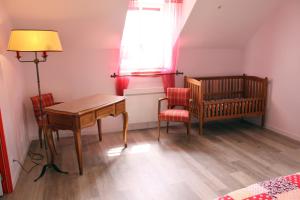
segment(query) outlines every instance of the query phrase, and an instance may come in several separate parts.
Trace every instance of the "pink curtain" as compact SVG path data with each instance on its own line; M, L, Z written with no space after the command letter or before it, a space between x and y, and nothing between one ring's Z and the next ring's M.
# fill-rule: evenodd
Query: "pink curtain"
M169 69L168 73L174 73L176 72L177 60L179 52L179 41L178 39L174 46L172 56L172 64L170 68ZM163 74L162 79L164 90L164 92L167 93L167 88L174 87L175 87L175 75L164 75Z
M171 48L171 53L170 57L171 61L169 66L167 66L167 72L170 73L174 73L176 72L177 60L179 52L179 38L178 40L180 29L180 25L182 6L183 0L165 0L168 6L167 11L167 13L169 20L168 20L171 25L171 26L170 30L172 34L170 34L171 38L171 43L170 50ZM170 87L175 87L175 75L163 75L162 78L165 93L167 92L167 88Z
M124 94L124 89L127 89L129 84L129 77L117 77L116 80L116 92L118 96L123 96Z

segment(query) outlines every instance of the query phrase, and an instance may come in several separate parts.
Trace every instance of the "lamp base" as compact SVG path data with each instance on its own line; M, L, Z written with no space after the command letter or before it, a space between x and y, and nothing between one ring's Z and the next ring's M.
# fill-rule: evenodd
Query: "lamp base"
M53 164L46 164L44 165L40 175L33 181L35 182L45 175L46 170L52 168L57 172L60 173L64 174L68 174L68 172L63 171L58 168L58 166L56 166L56 165L52 163Z

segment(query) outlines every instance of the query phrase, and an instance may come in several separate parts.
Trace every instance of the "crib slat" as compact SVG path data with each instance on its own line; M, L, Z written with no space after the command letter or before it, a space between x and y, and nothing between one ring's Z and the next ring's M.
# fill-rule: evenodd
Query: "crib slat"
M248 96L249 98L252 97L252 96L251 91L252 93L251 89L251 85L252 81L250 80L248 80Z
M255 97L255 83L252 79L251 83L253 84L251 84L252 96L251 95L252 98Z
M234 98L234 92L233 94L235 86L234 82L234 78L231 79L232 83L231 92L230 91L231 97L229 98Z
M236 110L235 109L235 102L234 101L230 104L232 104L232 110L231 115L233 116L234 115Z
M227 91L229 91L228 87L229 88L228 84L229 85L228 77L227 79L226 77L225 82L225 91L226 93L225 98L229 98L229 92Z
M263 95L263 82L260 82L260 89L259 87L260 92L259 96L262 97Z
M248 96L248 81L245 77L244 84L244 98L247 98Z
M222 94L223 96L222 92L222 88L221 84L222 80L218 80L218 94L217 99L221 99L223 98Z
M224 105L225 104L221 103L220 108L220 116L223 116L224 114Z
M211 80L207 80L204 82L208 85L207 98L209 100L210 100L211 86Z
M233 89L233 83L232 79L228 79L230 80L230 87L229 91L232 91ZM229 93L229 98L232 98L232 93Z
M208 87L207 90L207 95L208 93L207 99L210 100L211 96L210 98L211 90L211 81L210 80L206 80L205 83L206 83Z
M262 112L262 100L260 100L259 103L259 112Z
M229 94L230 96L230 80L228 77L226 80L226 98L229 99L230 98Z
M237 115L237 102L234 102L234 115Z
M262 104L263 100L260 100L259 103L259 111L262 112L263 111L262 108Z
M256 95L256 81L253 81L253 96L255 99Z
M220 81L220 90L221 94L220 98L223 99L225 98L224 87L224 79L223 79L221 80Z
M245 105L245 101L242 101L241 104L241 114L244 114Z
M232 98L236 98L237 86L237 79L235 78L233 79L234 83L234 86L233 91L234 97Z
M240 88L239 89L241 92L239 97L242 98L243 96L243 80L244 79L240 78Z

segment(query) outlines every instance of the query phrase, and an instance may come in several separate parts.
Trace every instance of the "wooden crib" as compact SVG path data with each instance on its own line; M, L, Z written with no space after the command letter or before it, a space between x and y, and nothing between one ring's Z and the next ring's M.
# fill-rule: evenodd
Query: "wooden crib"
M241 75L243 76L227 76L205 77L184 77L184 86L191 89L191 97L193 100L192 109L191 107L192 115L199 120L199 134L203 134L203 126L205 122L216 120L236 118L250 117L254 116L261 117L261 126L264 127L267 94L268 78L261 78L253 76Z

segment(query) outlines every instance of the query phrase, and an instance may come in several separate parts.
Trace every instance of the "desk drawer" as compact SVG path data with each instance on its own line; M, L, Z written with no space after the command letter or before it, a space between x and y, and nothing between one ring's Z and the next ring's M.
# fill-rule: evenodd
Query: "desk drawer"
M67 129L72 130L74 127L75 126L73 117L71 116L59 115L61 114L48 113L48 122L50 125L56 127L54 128L63 129L61 130Z
M90 112L90 113L85 114L81 116L80 117L80 128L82 128L86 127L91 126L95 123L96 119L95 120L94 112Z
M115 105L111 105L100 109L96 111L96 115L97 119L99 117L103 117L111 115L114 115L115 111Z
M115 114L118 115L121 113L125 112L126 108L125 110L125 101L123 101L116 104L116 110Z

